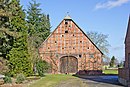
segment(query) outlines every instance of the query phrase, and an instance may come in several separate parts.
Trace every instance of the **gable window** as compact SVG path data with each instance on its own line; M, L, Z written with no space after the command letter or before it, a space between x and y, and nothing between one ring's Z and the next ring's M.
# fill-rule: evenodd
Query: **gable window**
M65 22L66 26L68 23L66 20Z
M68 30L66 30L65 33L68 33Z
M82 56L80 53L79 57L81 58Z

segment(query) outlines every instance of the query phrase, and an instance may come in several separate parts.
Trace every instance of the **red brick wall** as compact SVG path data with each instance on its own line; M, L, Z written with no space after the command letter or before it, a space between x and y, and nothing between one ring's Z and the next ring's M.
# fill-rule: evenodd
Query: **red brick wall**
M128 67L128 63L130 63L129 61L130 61L129 57L130 53L130 36L128 37L127 38L125 45L125 64L126 66L124 67Z
M64 56L73 56L77 58L78 60L78 70L102 70L102 54L93 43L89 40L78 26L71 20L67 20L68 24L65 24L66 20L63 20L50 36L45 40L39 49L39 53L42 59L52 64L53 66L52 72L59 73L60 73L59 67L60 63L60 58ZM67 32L68 30L68 33L65 33L65 31ZM55 63L51 63L54 62L55 60ZM80 56L81 54L81 58Z
M129 74L130 70L127 68L119 68L118 71L119 74L117 75L121 78L126 79L128 80L129 78Z
M130 17L129 19L128 26L125 40L125 64L124 68L120 68L119 71L119 78L124 79L127 83L126 84L127 86L130 81ZM125 84L123 82L120 83Z
M130 16L129 19L127 31L125 41L125 67L128 67L128 63L130 63L129 61L129 57L128 56L130 53Z

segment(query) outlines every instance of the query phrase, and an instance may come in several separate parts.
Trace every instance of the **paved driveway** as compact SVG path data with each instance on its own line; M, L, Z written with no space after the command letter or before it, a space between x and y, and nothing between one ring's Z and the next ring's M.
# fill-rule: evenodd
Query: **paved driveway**
M89 87L125 87L123 86L120 84L119 84L118 80L118 76L82 76L81 80L84 82L82 83L84 83Z
M80 79L70 79L66 81L64 81L60 83L56 86L54 87L125 87L123 86L120 84L119 84L118 80L118 76L80 76L79 75Z

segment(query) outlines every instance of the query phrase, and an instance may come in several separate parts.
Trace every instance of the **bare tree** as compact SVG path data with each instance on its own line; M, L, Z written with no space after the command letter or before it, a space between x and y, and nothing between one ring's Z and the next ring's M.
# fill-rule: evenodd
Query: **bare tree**
M101 33L95 32L90 31L92 32L87 32L88 37L92 40L99 49L100 49L106 56L109 52L108 48L110 45L107 39L108 37L109 36Z

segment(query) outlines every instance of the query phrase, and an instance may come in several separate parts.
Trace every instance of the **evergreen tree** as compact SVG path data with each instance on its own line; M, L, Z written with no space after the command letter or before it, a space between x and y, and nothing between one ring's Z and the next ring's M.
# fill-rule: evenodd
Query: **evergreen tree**
M32 0L32 2L30 2L30 4L27 10L27 21L28 25L27 23L28 27L28 43L30 43L29 48L28 46L29 52L31 55L31 57L30 55L32 61L32 65L35 71L36 63L37 59L39 58L38 53L38 48L41 44L48 36L50 33L50 24L49 15L44 15L46 14L41 13L41 9L39 8L40 4L38 2L37 4L35 0Z
M8 7L8 11L11 12L10 25L10 31L15 32L19 35L16 39L15 36L13 40L14 44L13 42L13 47L9 53L8 55L9 61L9 66L11 75L15 75L21 73L22 73L27 76L28 75L32 74L31 73L31 64L29 60L29 56L30 56L28 53L27 34L28 36L27 31L27 30L25 18L25 14L22 9L22 8L19 3L21 1L17 0L12 0L9 5Z
M114 67L116 58L115 57L114 55L111 59L110 63L110 67Z
M28 8L27 13L27 17L28 27L29 25L28 31L29 37L33 39L34 40L33 45L37 48L40 46L43 41L47 38L50 33L50 28L49 15L44 15L46 14L41 13L41 9L39 8L40 4L41 3L36 3L36 1L34 0L32 0L32 4L30 1L30 6Z
M1 0L0 3L0 57L5 58L3 59L7 59L6 56L9 52L12 47L13 43L13 36L15 36L15 33L14 33L10 31L9 30L9 25L10 27L9 20L11 16L7 9L9 4L9 2L6 2L9 0Z

